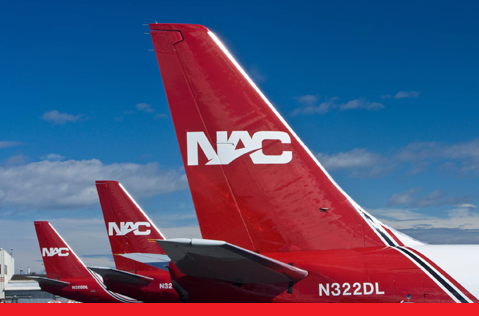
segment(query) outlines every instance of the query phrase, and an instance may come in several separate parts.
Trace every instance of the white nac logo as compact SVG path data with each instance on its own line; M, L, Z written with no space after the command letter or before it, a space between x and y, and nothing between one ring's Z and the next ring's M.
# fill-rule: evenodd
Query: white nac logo
M292 151L283 151L281 155L265 155L262 150L262 142L266 140L277 140L285 144L290 144L291 140L288 133L276 131L261 131L254 133L252 137L247 131L233 131L228 139L226 131L217 131L217 152L216 153L211 144L208 140L204 132L187 132L187 158L189 166L193 166L198 165L198 147L200 147L209 161L205 165L227 165L242 155L252 152L250 156L254 164L284 164L289 163L292 159ZM240 140L245 147L237 149L236 148Z
M43 257L47 256L48 257L52 257L56 255L61 256L68 256L69 254L69 249L65 247L61 247L63 248L42 248L42 255Z
M149 227L151 226L149 222L135 222L137 223L129 222L120 222L120 227L114 222L109 222L108 225L108 235L111 236L123 236L133 231L134 235L149 235L151 231L151 230L147 229L147 230L140 231L140 226Z

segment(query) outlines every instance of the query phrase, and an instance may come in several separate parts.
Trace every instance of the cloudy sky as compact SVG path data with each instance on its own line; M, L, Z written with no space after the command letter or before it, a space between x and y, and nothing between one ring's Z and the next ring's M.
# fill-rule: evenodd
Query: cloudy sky
M84 1L76 4L53 1L19 1L4 2L0 14L0 106L0 247L14 250L18 270L30 266L35 271L41 271L41 260L32 220L49 220L88 265L112 265L111 256L94 184L94 180L120 180L166 235L174 237L200 236L157 64L145 24L154 21L204 24L214 31L342 187L360 204L388 224L428 243L479 243L479 63L477 57L479 45L478 5L474 3L403 1L392 4L380 1L319 3L296 1L287 5L277 1L247 2L235 5L222 1L184 1L180 3L151 1L111 2Z

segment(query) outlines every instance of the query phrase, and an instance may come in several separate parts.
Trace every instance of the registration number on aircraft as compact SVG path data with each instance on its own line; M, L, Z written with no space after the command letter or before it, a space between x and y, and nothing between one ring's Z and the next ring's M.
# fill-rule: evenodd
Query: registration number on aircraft
M381 295L385 294L384 291L380 291L378 281L375 284L367 282L363 283L356 282L351 285L351 283L345 283L341 284L337 283L328 284L319 284L319 296L337 296L360 295L371 295L375 294L377 295Z
M172 289L172 283L160 283L159 285L159 289Z
M88 286L86 285L73 285L72 288L74 290L79 290L83 289L87 290L88 288Z

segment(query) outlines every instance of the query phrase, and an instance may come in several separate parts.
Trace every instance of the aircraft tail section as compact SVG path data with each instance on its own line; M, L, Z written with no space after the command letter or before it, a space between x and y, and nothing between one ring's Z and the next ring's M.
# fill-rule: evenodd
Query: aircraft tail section
M237 246L262 253L268 252L337 249L387 245L378 222L364 211L338 186L264 95L214 34L204 26L177 24L150 24L150 30L181 152L203 238L226 241Z
M154 241L157 239L164 239L164 237L154 224L119 182L115 181L96 181L96 185L111 247L117 269L131 272L139 270L144 270L155 269L150 266L124 256L130 254L164 254L163 249Z
M92 278L92 276L79 258L71 249L68 245L56 231L50 223L45 221L35 221L34 223L37 235L47 277L50 279L75 278Z

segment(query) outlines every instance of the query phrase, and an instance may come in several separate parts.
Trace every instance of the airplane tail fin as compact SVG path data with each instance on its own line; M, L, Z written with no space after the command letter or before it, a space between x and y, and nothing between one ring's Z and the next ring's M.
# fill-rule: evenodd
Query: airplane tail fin
M339 187L232 56L216 36L204 26L181 24L150 24L152 40L159 65L182 156L203 238L221 240L253 251L264 252L312 250L352 248L383 245L387 242L380 224L357 204Z
M46 221L35 221L34 223L37 235L47 277L50 279L75 278L92 278L92 276L78 256L74 253L68 245L56 231L50 223Z
M127 257L124 255L131 254L164 254L163 249L154 241L157 239L165 239L159 230L118 181L96 181L96 185L108 235L112 251L117 269L127 271L148 270L154 268Z

